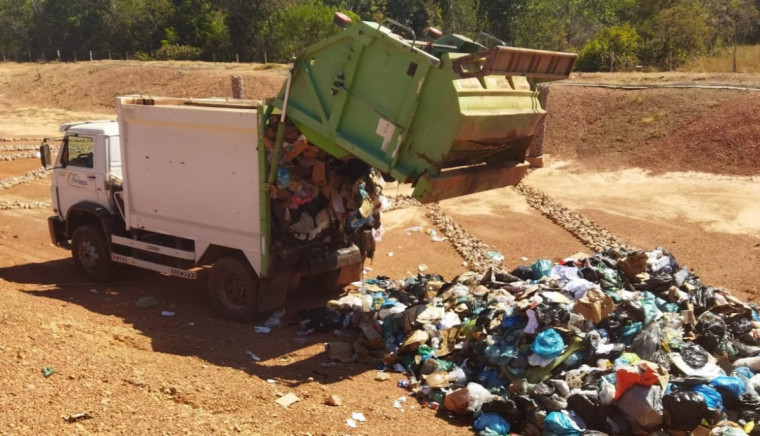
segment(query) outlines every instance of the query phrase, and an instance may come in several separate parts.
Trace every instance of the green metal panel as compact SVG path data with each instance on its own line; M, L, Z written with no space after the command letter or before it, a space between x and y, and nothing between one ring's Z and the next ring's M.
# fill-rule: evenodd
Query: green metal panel
M267 159L264 141L264 133L266 129L265 121L271 113L271 106L266 110L261 104L257 110L258 138L257 148L258 160L260 217L261 251L261 271L257 271L261 278L270 276L271 250L271 202L267 179L266 165Z

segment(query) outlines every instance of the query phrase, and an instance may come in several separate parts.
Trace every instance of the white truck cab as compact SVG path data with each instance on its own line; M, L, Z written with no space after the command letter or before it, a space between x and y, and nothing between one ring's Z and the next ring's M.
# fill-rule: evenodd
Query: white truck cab
M94 122L68 123L61 126L60 131L66 133L54 166L51 186L53 205L60 219L66 218L63 214L76 204L90 202L105 208L110 213L114 213L108 201L107 185L110 174L121 180L122 174L118 123L114 121L92 121Z

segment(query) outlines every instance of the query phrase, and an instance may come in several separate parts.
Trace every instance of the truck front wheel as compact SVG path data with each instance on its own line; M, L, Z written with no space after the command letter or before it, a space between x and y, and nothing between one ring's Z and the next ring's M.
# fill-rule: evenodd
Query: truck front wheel
M99 282L103 282L107 281L111 273L112 265L105 237L100 227L96 225L85 225L76 229L73 234L71 248L74 261L77 268L84 277L92 281Z
M213 264L209 277L209 293L212 305L217 313L221 316L235 321L242 322L251 319L257 312L260 282L254 271L245 260L237 256L223 258Z

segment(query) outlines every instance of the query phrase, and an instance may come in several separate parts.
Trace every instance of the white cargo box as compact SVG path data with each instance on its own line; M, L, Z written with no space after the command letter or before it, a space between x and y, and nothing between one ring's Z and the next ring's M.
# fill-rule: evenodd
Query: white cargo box
M117 98L117 111L120 129L124 184L125 218L127 229L140 229L195 240L196 262L210 244L242 249L254 268L260 272L261 248L256 101L244 100L157 98L141 96L127 96Z

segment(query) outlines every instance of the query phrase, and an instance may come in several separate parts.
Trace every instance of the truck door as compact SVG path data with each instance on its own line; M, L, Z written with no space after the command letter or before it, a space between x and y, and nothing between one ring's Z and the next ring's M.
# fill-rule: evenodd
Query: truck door
M60 212L65 217L69 209L73 205L83 201L89 201L107 207L106 194L104 187L104 172L103 146L97 142L104 142L102 137L76 134L65 136L61 152L60 165L55 171L56 182L58 189L58 199Z

